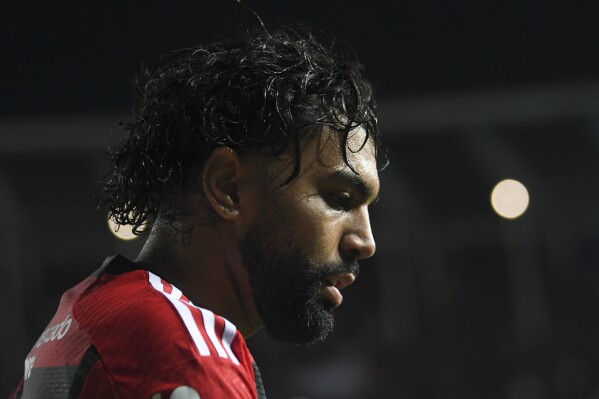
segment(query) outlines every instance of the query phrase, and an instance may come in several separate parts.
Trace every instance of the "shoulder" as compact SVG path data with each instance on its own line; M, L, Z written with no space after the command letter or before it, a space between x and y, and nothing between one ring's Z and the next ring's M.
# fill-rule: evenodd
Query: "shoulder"
M79 323L87 332L91 338L100 340L104 337L115 335L122 339L125 334L134 335L143 331L148 338L177 326L177 319L167 304L158 292L152 289L148 282L148 272L141 270L137 270L117 275L105 273L99 276L96 281L76 302L73 307L73 314Z
M137 386L133 392L143 389L158 392L184 385L196 387L198 377L203 383L198 392L205 392L211 385L237 381L240 386L253 385L252 359L243 338L232 323L208 310L195 306L176 288L152 273L140 269L120 275L105 275L100 277L97 288L91 290L77 302L74 312L75 317L86 331L113 377L120 386Z

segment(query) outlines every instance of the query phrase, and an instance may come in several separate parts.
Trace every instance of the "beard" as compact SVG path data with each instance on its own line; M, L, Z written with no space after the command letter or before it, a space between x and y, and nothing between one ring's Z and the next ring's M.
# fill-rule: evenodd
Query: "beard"
M357 277L359 270L357 262L337 262L325 264L318 264L312 261L308 255L295 244L295 240L286 218L273 216L272 212L262 211L239 242L239 252L245 267L253 294L254 303L267 333L275 339L298 343L311 344L323 341L334 330L333 304L324 296L323 288L326 284L325 278L330 275L341 273L352 273Z

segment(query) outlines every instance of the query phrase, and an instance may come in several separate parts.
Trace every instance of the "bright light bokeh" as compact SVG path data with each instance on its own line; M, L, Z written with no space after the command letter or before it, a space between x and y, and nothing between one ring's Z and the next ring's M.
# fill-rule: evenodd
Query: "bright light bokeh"
M505 179L498 183L494 188L491 194L491 204L495 212L500 216L507 219L514 219L519 217L527 210L529 203L529 195L525 186L517 180L509 179Z
M108 223L109 229L113 235L122 240L128 241L133 240L138 237L132 233L133 226L129 225L120 225L116 224L113 220L109 218Z

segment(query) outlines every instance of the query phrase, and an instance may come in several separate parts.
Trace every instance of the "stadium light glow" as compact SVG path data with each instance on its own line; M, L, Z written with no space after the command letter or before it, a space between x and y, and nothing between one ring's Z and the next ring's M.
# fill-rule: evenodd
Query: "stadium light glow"
M128 241L136 239L138 236L134 235L132 229L133 231L133 226L129 225L118 225L111 219L110 214L107 222L109 227L110 232L120 240Z
M493 210L500 216L507 219L515 219L519 217L527 210L529 203L529 196L528 191L522 183L516 180L510 179L506 179L499 182L492 191L490 200Z

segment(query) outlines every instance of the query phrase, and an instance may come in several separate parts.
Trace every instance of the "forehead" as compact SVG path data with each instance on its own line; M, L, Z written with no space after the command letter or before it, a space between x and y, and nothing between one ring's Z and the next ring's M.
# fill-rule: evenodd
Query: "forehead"
M343 133L325 127L321 134L304 145L302 149L300 178L302 174L320 176L327 176L344 171L348 171L360 177L369 187L371 191L378 192L379 184L376 157L376 148L373 140L368 137L364 128L360 127L348 132L347 140L343 140Z
M311 157L315 155L314 160L324 167L335 167L334 163L348 163L353 167L354 162L359 166L370 166L361 164L365 164L373 163L376 170L376 157L375 146L373 142L362 127L356 128L348 133L346 140L343 140L345 133L338 132L326 127L325 127L320 135L305 147L303 153L309 162ZM347 159L347 162L345 162L344 155Z

